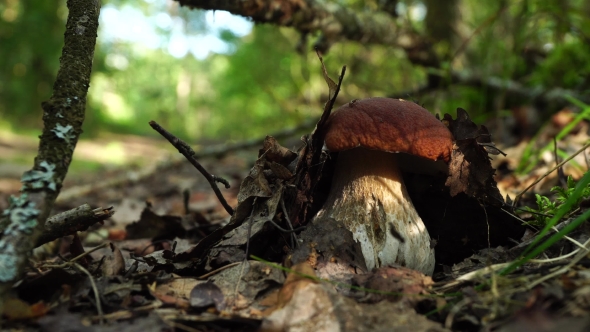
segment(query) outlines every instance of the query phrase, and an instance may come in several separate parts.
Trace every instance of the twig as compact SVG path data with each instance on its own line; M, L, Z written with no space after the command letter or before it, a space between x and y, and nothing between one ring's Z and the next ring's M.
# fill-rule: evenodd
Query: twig
M566 235L565 234L563 238L569 241L575 245L580 248L585 249L585 245L582 244L578 241ZM555 226L551 228L556 232L559 232Z
M329 99L325 104L322 114L314 130L311 135L305 138L306 144L300 154L299 162L296 168L297 186L302 191L307 193L307 202L303 200L294 207L295 223L301 222L307 218L307 214L312 205L307 203L312 201L319 178L323 167L322 152L322 148L324 140L326 123L331 113L332 109L341 87L346 70L346 66L343 66L337 84L328 76L322 58L318 51L318 56L321 62L324 79L329 87Z
M583 151L590 147L590 142L588 142L580 149L570 156L554 167L549 170L525 189L515 197L514 201L512 206L515 207L517 202L522 196L525 193L531 188L534 186L551 173L557 169L561 167Z
M190 146L167 131L157 123L154 121L149 121L150 126L168 140L173 146L177 148L180 153L185 156L186 159L206 178L217 197L220 202L228 213L228 214L233 215L234 211L229 205L218 188L216 181L226 184L226 189L229 185L227 182L219 177L214 176L205 170L203 166L195 159L195 152ZM224 181L223 183L220 179Z
M559 167L557 171L558 171L558 183L562 186L568 187L567 186L567 177L566 177L562 167ZM553 149L555 164L559 164L559 159L558 152L557 141L556 137L553 137Z
M531 259L527 262L531 263L542 264L550 263L561 260L565 259L576 254L581 250L585 250L586 252L590 251L584 246L589 242L587 241L583 246L583 247L577 249L567 254L552 258L544 259Z
M98 291L98 289L95 283L94 279L88 270L87 270L79 264L74 262L69 263L71 264L79 270L86 274L89 278L95 297L95 300L98 313L101 325L104 324L104 320L102 306L100 300L100 295Z
M171 243L172 241L168 239L163 239L155 241L154 241L149 244L146 246L144 248L139 254L138 256L142 256L146 251L148 249L153 246L154 246L154 249L156 249L155 246L156 244L165 243Z
M484 28L494 23L499 16L509 7L505 4L499 8L496 12L491 15L474 30L462 43L455 52L451 58L450 62L452 67L453 62L465 49L469 43L470 43L474 36L478 35Z
M537 239L538 235L518 244L518 245L509 249L509 252L513 255L519 256L529 245L535 241L540 242L544 240L554 234L560 231L565 227L571 223L574 219L565 220L554 227L550 229L550 231L543 235L541 239ZM505 212L510 214L509 212L504 210ZM520 220L524 223L526 221Z
M0 243L3 267L0 272L0 311L15 281L21 276L34 246L44 230L45 223L53 207L67 173L85 116L86 102L97 34L100 0L67 0L67 6L69 11L64 34L64 44L58 72L54 84L51 98L42 104L43 112L43 131L40 138L38 151L33 169L24 173L21 179L23 183L23 192L19 198L13 198L7 210L8 216L1 224L0 229L3 233Z
M369 11L365 13L359 13L333 3L329 9L323 1L306 0L306 6L300 6L294 1L282 1L281 6L271 7L275 3L271 1L236 0L218 1L190 0L174 0L181 4L194 8L214 10L225 10L237 15L249 17L256 22L274 24L278 26L288 26L304 34L319 31L323 37L329 37L325 44L329 45L340 40L358 41L364 45L371 44L378 44L402 48L406 52L409 61L416 65L432 69L440 66L436 54L431 46L427 46L428 38L415 33L411 27L411 22L392 17L384 11ZM518 100L530 100L544 104L557 102L565 105L567 101L566 96L570 96L585 102L590 102L590 93L558 88L544 90L523 86L518 82L502 79L498 77L481 77L443 70L438 73L429 70L428 77L441 77L443 82L439 87L428 84L418 90L422 92L441 89L445 83L479 87L505 92L506 96ZM495 13L488 17L456 51L453 58L463 51L472 37L491 24L506 10L507 6L503 6ZM293 19L294 16L305 19ZM335 35L333 31L341 31ZM438 83L435 79L431 83ZM333 6L339 7L336 11Z
M453 306L446 317L444 326L448 329L452 328L454 318L457 313L460 312L461 308L466 305L471 304L472 300L469 298L464 298Z
M225 188L228 189L231 187L228 181L223 178L213 175L212 176L214 180L215 181L224 184Z
M231 267L241 264L243 262L234 262L214 270L198 277L196 278L201 280L203 279L206 279L211 276L220 272Z
M415 89L387 94L391 98L400 98L407 99L408 96L413 97L445 89L452 85L480 88L485 88L491 91L506 93L506 99L517 100L527 100L532 103L541 104L555 104L556 107L569 105L568 96L586 103L590 103L590 93L559 88L555 88L544 90L540 88L527 87L516 81L504 79L496 76L481 76L459 72L449 72L441 70L432 70L427 74L441 79L438 81L431 81Z
M208 1L200 0L176 0L180 5L208 10L224 10L236 15L248 17L257 23L266 23L281 26L287 26L305 34L319 33L321 38L315 45L321 45L322 51L326 51L331 45L340 40L346 39L364 44L377 44L402 48L407 51L407 57L411 62L428 63L428 59L436 56L431 47L427 45L427 38L419 35L411 28L412 23L409 19L395 18L386 12L379 10L358 11L343 5L338 2L329 2L318 0L305 0L305 6L296 1L281 1L279 5L272 1L242 0Z
M125 278L130 278L137 270L139 266L139 261L137 260L135 260L132 264L128 270L128 271L125 272L124 277Z
M251 237L251 228L252 230L254 212L258 197L255 197L252 203L252 210L248 218L248 226L246 246L245 255L244 259L240 262L242 265L236 281L236 285L234 289L233 299L234 303L237 298L238 291L244 271L244 267L248 262L248 256Z
M69 260L62 264L49 264L41 265L42 268L64 268L84 257L88 256L91 253L106 247L110 244L107 242L95 247L90 250L79 255L74 258Z
M294 234L295 233L303 230L307 228L307 226L302 226L295 229L293 227L287 212L283 198L284 197L281 197L280 202L283 213L286 221L289 226L290 229L286 229L282 227L272 220L272 218L267 219L271 224L275 226L278 230L284 233L288 233L292 235L292 238L296 238ZM292 242L292 247L294 248L295 247Z
M301 231L307 228L307 226L302 226L295 229L291 229L291 230L283 228L271 219L270 218L266 220L272 223L271 224L275 226L278 230L284 233L293 233Z
M183 190L182 194L183 200L184 214L187 215L190 213L190 209L189 206L191 194L190 189L187 188Z
M535 281L528 284L526 288L531 289L537 285L541 283L554 277L567 272L577 263L583 258L587 255L590 248L590 240L585 242L583 249L579 252L577 254L567 265L563 267L558 270L544 276Z
M495 264L484 267L474 271L469 272L456 278L456 280L467 281L471 281L482 278L486 275L502 269L507 266L508 266L509 263L498 263L500 264Z
M252 203L252 210L248 218L248 223L247 238L244 261L246 261L248 258L249 249L251 236L251 231L253 223L253 217L255 208L258 198L259 197L255 197Z
M487 239L488 249L492 248L491 247L490 234L490 226L488 217L486 208L485 207L480 201L479 203L483 210L484 211L487 228Z
M281 204L281 208L283 212L285 219L287 222L291 231L291 244L293 249L296 248L297 240L297 239L293 231L294 231L292 224L288 215L287 209L286 209L284 201L284 197L281 197L280 204Z
M96 223L110 218L115 212L112 207L92 209L89 204L84 204L78 207L58 214L48 218L45 227L45 232L40 236L34 247L38 247L61 237L73 234L79 231L84 231Z
M86 184L73 187L64 190L57 199L57 203L68 201L76 197L86 196L93 192L108 188L119 186L123 184L131 184L136 183L150 177L156 173L163 172L179 165L186 160L175 155L165 161L144 167L136 171L127 172L123 175L110 178L98 183ZM246 149L257 148L261 145L267 135L264 136L231 144L222 144L210 147L203 148L195 153L194 158L199 159L213 157L220 157L232 152ZM290 137L313 129L319 118L314 117L306 120L294 127L274 132L269 135L273 137L277 140Z
M104 315L100 299L100 295L97 287L91 273L89 271L79 264L75 262L93 252L103 248L109 245L109 243L104 243L98 246L97 246L90 250L81 254L70 260L62 264L48 264L40 266L43 268L59 268L74 267L88 276L95 296L95 300L98 313L100 320L101 326L104 322Z
M326 122L330 115L335 102L341 88L342 83L344 76L346 72L346 66L342 67L340 76L337 84L332 81L327 74L323 59L319 52L316 50L317 55L321 63L325 80L329 87L329 91L330 99L325 103L324 110L316 126L317 130L321 130Z

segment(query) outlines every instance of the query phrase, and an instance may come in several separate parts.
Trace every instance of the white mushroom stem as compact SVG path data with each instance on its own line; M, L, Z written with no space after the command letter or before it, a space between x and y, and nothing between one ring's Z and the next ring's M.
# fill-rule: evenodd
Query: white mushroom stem
M315 224L323 219L332 218L343 224L353 234L353 238L360 244L368 271L374 268L398 264L431 275L434 269L434 251L430 245L430 237L422 220L417 213L408 194L398 167L395 154L359 148L339 152L333 177L331 190L326 202L313 220Z

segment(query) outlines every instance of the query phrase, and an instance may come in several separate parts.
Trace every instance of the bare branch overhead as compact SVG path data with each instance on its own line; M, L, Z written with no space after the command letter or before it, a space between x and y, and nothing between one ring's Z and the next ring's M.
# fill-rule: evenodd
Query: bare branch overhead
M303 34L319 32L320 36L316 44L320 51L326 52L333 43L342 40L347 40L359 42L365 44L377 44L403 48L407 52L409 60L417 64L435 66L438 62L434 53L424 37L412 30L411 26L405 17L394 17L385 11L356 11L334 2L327 2L312 0L227 0L223 1L207 0L176 0L180 5L195 8L210 10L224 10L233 14L251 18L255 23L269 23L280 26L292 27Z
M222 1L208 0L174 0L183 6L208 10L224 10L234 14L250 18L257 23L269 23L279 26L292 27L304 35L311 33L321 33L315 45L324 54L333 43L346 40L366 44L377 44L401 48L405 51L409 61L416 65L439 68L439 60L427 37L419 34L411 28L411 24L405 16L396 17L384 10L371 10L357 11L334 2L327 2L316 0L226 0ZM416 91L406 91L401 94L403 98L407 94L414 95L438 89L449 84L482 87L508 92L512 96L541 103L554 102L561 106L567 105L567 95L586 102L590 101L590 96L569 90L558 89L529 88L515 81L475 75L466 75L456 72L428 72L428 84ZM399 92L394 96L400 96Z

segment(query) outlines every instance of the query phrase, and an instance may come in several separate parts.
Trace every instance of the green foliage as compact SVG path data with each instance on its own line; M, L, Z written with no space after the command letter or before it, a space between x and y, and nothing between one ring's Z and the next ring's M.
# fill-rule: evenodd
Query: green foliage
M569 42L555 45L555 47L547 57L531 75L530 82L536 85L542 85L548 87L558 87L575 89L588 83L587 81L590 74L590 63L589 59L590 49L590 45L585 41L575 39Z
M35 127L39 122L41 111L40 102L49 98L59 63L58 61L63 40L63 34L65 30L65 18L67 14L66 0L33 2L32 1L0 1L0 62L0 116L4 119Z
M590 184L590 172L586 172L585 174L575 186L575 188L555 212L555 213L546 223L535 239L527 248L523 253L523 257L509 265L499 273L505 275L517 269L531 259L535 257L573 231L583 223L588 221L590 217L590 209L579 215L571 222L561 230L550 237L541 243L539 243L548 232L565 216L572 212L575 205L579 203Z
M556 186L551 189L551 192L555 195L553 200L546 196L535 194L537 207L536 209L526 207L525 209L533 213L535 220L532 224L543 228L551 218L563 207L565 203L571 200L572 201L571 210L565 214L569 214L579 208L579 205L581 201L590 197L590 185L585 186L574 198L572 198L575 191L576 193L577 184L570 175L567 179L567 187Z
M541 158L542 154L554 148L553 143L547 143L545 146L541 147L536 146L538 141L537 137L543 130L539 130L535 137L532 138L526 146L520 161L515 171L520 174L525 174L530 172L537 164ZM585 104L573 98L569 97L568 100L573 104L581 108L581 112L576 115L573 120L566 125L554 138L558 142L568 135L582 120L590 120L590 105ZM565 153L564 151L558 148L557 151L558 155L563 158ZM548 120L544 127L550 122Z
M163 45L153 50L121 39L104 39L105 24L101 24L90 89L87 116L84 126L85 135L98 134L101 130L144 135L154 135L146 122L156 120L184 139L213 139L236 140L270 133L319 115L326 97L317 59L311 47L318 36L310 34L305 41L295 30L268 25L257 25L249 35L241 38L229 29L220 30L217 37L229 48L225 54L212 54L200 60L189 55L181 59L171 57L165 46L179 31L186 36L205 36L208 32L206 12L153 1L105 0L102 8L130 9L142 13L160 35ZM586 41L590 31L590 6L583 0L568 1L566 5L556 0L531 0L515 2L487 2L467 0L458 2L460 15L453 31L455 38L446 33L445 40L430 40L443 63L439 69L517 80L526 88L537 89L560 87L582 90L590 88L590 47ZM49 98L57 69L67 11L64 0L34 4L20 0L0 1L0 97L0 117L19 130L40 126L40 103ZM332 46L325 58L330 74L335 77L344 63L348 68L338 105L355 98L396 95L424 86L430 68L412 65L403 50L386 46L372 45L342 40ZM469 109L472 118L488 119L507 107L498 102L498 93L479 86L452 87L443 92L421 97L418 102L434 112L453 114L458 106ZM437 39L428 20L441 19L439 14L416 19L412 13L431 2L399 1L400 6L406 9L399 17L412 19L410 28L418 34ZM336 3L358 11L378 10L380 1L344 0ZM530 148L531 158L524 158L518 171L525 172L534 166L536 146ZM174 24L168 27L157 24L158 15L166 13ZM207 43L206 39L186 39L190 47ZM56 135L66 137L65 128L55 128ZM297 53L298 43L303 41L304 54ZM407 94L406 99L417 99ZM516 102L526 104L528 99Z

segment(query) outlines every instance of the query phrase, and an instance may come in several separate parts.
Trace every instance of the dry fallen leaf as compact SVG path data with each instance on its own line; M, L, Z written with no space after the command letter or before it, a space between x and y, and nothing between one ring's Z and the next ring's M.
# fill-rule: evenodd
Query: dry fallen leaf
M21 300L17 298L9 298L5 300L2 316L3 315L9 320L20 320L24 319L35 318L43 316L48 312L50 308L48 307L41 301L31 305L26 302Z
M125 267L125 260L120 250L117 246L112 243L109 243L112 253L112 254L107 256L105 260L101 266L102 270L104 276L111 276L120 275L124 273Z
M199 309L204 309L213 306L219 311L223 310L225 306L225 299L223 294L221 290L218 286L211 282L205 282L197 285L193 288L190 294L190 303L191 307Z
M277 307L280 308L284 307L291 299L295 291L300 288L310 283L318 283L313 279L310 278L316 277L315 273L311 266L306 262L302 262L291 267L292 272L289 273L285 282L278 295Z
M455 142L451 156L451 161L449 165L449 175L445 184L449 187L451 196L455 196L460 193L463 192L470 196L496 206L504 204L504 201L497 187L494 179L495 169L492 168L488 154L496 154L501 153L494 145L487 129L483 126L479 127L471 121L466 111L458 107L457 112L457 119L453 120L449 114L446 113L442 121L446 124L453 135Z

